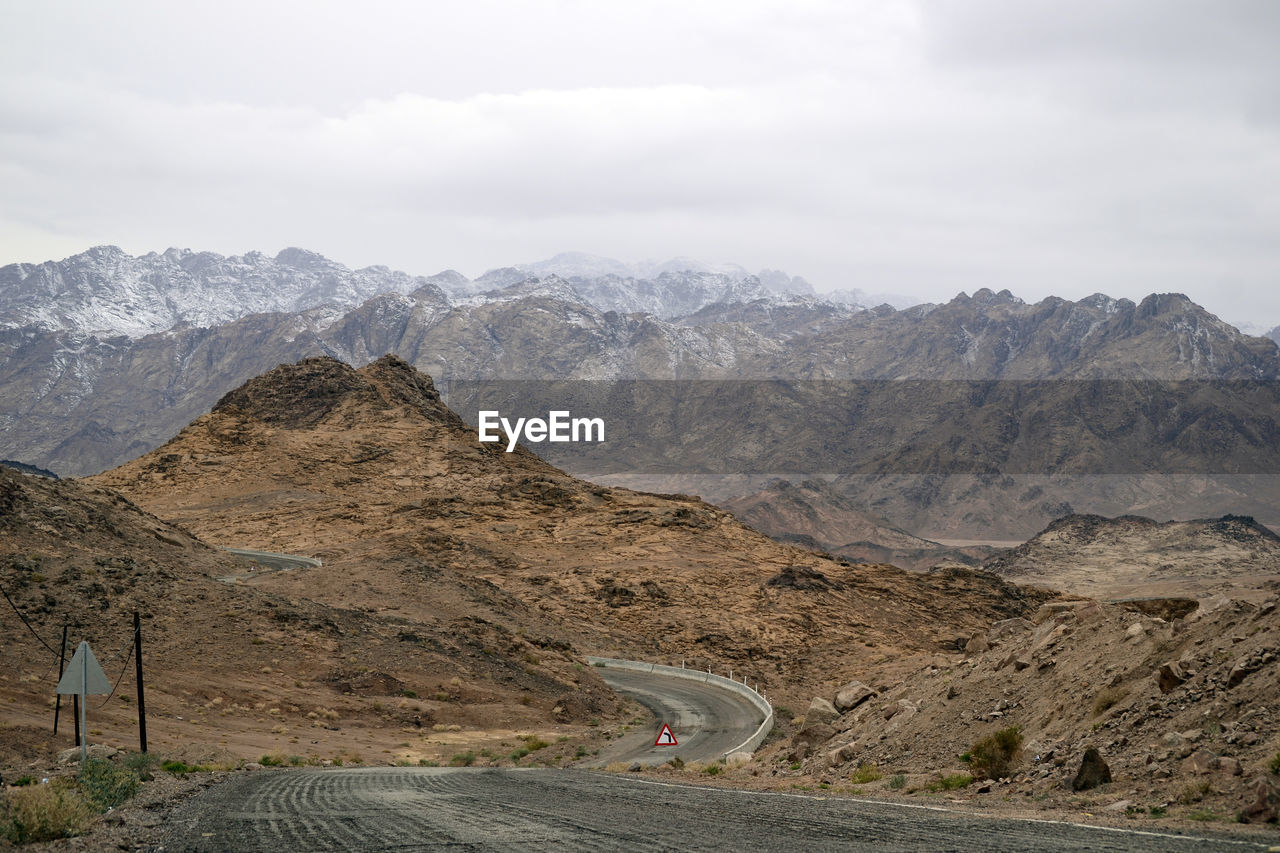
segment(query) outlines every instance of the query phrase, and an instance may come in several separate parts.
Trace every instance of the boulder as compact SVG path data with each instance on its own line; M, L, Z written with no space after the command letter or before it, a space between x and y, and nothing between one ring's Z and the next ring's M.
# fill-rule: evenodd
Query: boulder
M1242 775L1244 769L1238 759L1228 756L1220 756L1207 749L1198 749L1185 762L1184 769L1197 775L1208 775L1212 773L1217 773L1228 776Z
M1090 747L1084 754L1080 767L1072 782L1072 791L1078 791L1089 790L1113 781L1109 767L1096 748Z
M1247 787L1247 804L1241 811L1239 816L1242 821L1252 823L1277 822L1277 811L1280 807L1280 791L1267 776L1263 775L1255 778Z
M87 757L94 759L109 759L118 754L119 750L104 744L94 744L87 747ZM57 756L57 763L61 765L70 764L80 760L80 749L78 746L66 750L60 751Z
M1258 669L1260 665L1258 662L1250 660L1243 660L1235 664L1229 672L1227 684L1228 688L1233 688L1239 685L1249 675Z
M882 712L884 720L890 720L904 712L909 716L914 714L918 709L913 703L905 699L900 699L895 703L885 706Z
M832 702L822 697L813 697L805 716L805 721L813 723L830 723L838 717L839 713Z
M753 755L749 752L740 751L728 754L725 759L726 766L732 767L742 765L753 761Z
M827 758L827 762L828 766L834 768L844 764L854 759L859 751L855 743L848 743L828 753Z
M868 699L877 695L876 691L859 681L854 681L845 685L838 690L834 699L834 707L838 712L843 713L853 709Z
M1170 662L1162 665L1156 672L1156 678L1159 688L1163 694L1167 694L1187 680L1187 676L1178 662Z
M836 735L836 731L831 725L823 723L813 723L807 725L792 736L791 742L793 746L807 745L811 747L829 740Z
M911 718L918 712L918 707L909 701L904 699L897 702L897 711L891 715L889 724L886 728L886 731L892 731Z
M974 634L965 645L964 651L967 656L974 656L986 652L990 647L985 632L978 631Z
M1197 775L1208 775L1218 768L1218 756L1210 750L1200 749L1192 753L1185 761L1185 769Z
M1028 619L1014 617L993 623L986 636L989 644L995 644L1010 637L1033 630L1034 626Z
M1194 748L1190 740L1181 733L1175 732L1167 732L1162 738L1162 743L1169 748L1172 754L1176 757L1180 759L1188 757L1192 752Z

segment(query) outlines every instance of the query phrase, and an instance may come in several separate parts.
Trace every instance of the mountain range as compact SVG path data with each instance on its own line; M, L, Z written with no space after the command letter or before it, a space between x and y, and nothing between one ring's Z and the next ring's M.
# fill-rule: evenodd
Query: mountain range
M84 475L120 464L161 444L232 388L278 364L324 355L358 366L391 352L431 375L467 419L461 390L471 380L706 381L787 380L796 405L757 419L760 434L777 440L751 470L739 468L715 434L729 409L675 408L661 455L706 461L657 472L642 467L599 474L609 483L696 493L718 501L753 494L781 475L798 481L818 475L867 512L929 539L1024 538L1070 510L1200 517L1233 512L1280 519L1280 491L1270 462L1280 421L1273 402L1280 361L1275 341L1244 335L1180 294L1154 294L1136 302L1096 295L1075 302L1052 297L1029 305L1006 291L979 290L937 305L861 308L804 293L807 283L770 271L754 276L732 269L635 268L572 254L524 269L496 269L473 281L453 271L417 279L379 266L352 271L305 250L230 258L177 250L137 257L102 246L61 262L4 267L0 280L0 455L67 475ZM834 470L820 468L798 435L806 430L810 440L829 427L846 455ZM878 383L855 421L840 409L829 382ZM594 474L586 457L555 459L571 471ZM818 539L841 546L856 540L833 528ZM952 413L939 403L956 395L965 404ZM1126 405L1155 394L1161 405Z

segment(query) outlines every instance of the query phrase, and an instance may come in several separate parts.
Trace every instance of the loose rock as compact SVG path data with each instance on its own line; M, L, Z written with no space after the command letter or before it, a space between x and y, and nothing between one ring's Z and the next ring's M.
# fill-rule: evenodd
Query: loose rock
M1096 748L1091 747L1085 752L1079 769L1072 783L1072 791L1088 790L1113 781L1109 767Z

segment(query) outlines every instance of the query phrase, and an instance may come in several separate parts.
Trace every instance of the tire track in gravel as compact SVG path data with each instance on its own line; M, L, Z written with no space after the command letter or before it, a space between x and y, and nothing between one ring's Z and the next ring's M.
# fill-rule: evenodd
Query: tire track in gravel
M578 770L445 768L347 768L323 770L270 771L239 775L185 803L172 815L162 848L167 851L370 851L555 849L573 851L620 850L941 850L964 851L1099 850L1122 851L1239 851L1265 849L1265 845L1225 832L1184 837L1172 832L1137 832L1041 821L995 818L922 806L682 786Z

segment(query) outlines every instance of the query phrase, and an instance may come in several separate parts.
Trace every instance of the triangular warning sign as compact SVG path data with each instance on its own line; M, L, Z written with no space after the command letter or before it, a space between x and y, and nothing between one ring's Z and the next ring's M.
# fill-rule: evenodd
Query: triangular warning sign
M660 732L655 742L654 746L673 746L678 745L677 741L672 731L668 725L664 723Z
M107 694L111 692L111 685L101 667L86 642L82 641L66 669L57 686L57 694Z

